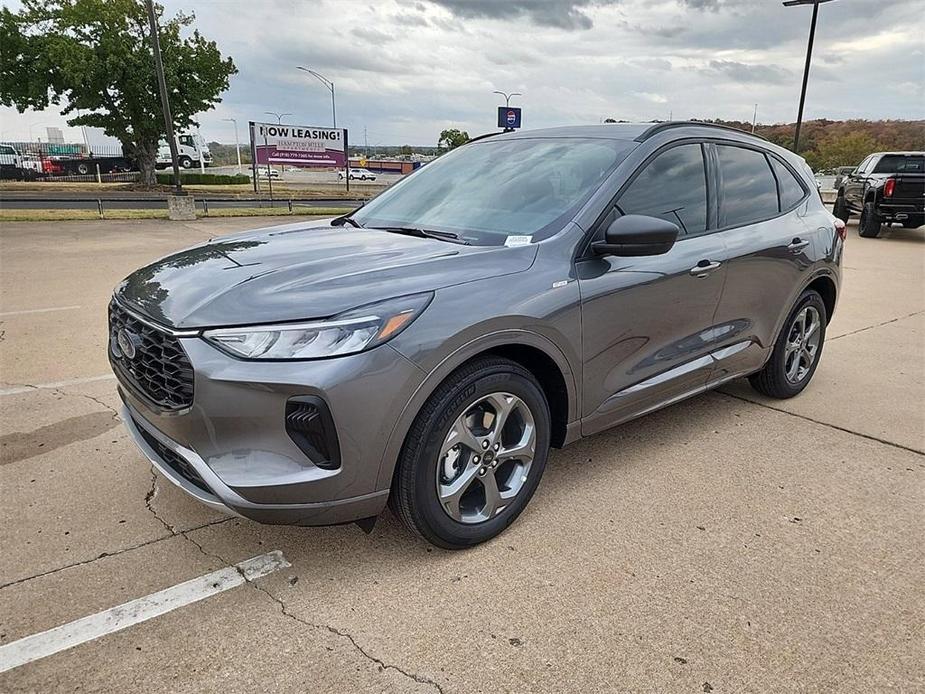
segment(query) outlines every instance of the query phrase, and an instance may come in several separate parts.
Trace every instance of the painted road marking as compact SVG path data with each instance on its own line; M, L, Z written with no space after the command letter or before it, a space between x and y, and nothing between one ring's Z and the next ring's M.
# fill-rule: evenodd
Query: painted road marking
M115 375L111 373L97 376L78 378L62 381L34 385L26 386L20 386L4 389L0 389L0 397L5 396L31 392L43 389L54 389L89 383L116 379Z
M16 641L0 647L0 673L4 672L151 619L262 577L290 566L280 551L276 550L216 571L109 609Z
M41 313L56 312L61 311L82 309L81 306L75 305L71 306L53 307L15 311L0 312L0 317L23 315Z

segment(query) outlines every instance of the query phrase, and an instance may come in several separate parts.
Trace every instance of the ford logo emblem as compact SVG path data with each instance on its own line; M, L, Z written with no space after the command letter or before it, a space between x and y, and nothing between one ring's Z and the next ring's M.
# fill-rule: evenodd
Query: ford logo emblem
M136 342L139 337L125 328L121 328L117 334L117 343L120 351L127 359L131 360L135 358L136 354Z

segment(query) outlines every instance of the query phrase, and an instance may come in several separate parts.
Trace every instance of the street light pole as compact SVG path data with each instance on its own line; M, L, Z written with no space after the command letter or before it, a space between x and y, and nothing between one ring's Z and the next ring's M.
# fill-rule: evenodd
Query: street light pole
M515 92L508 94L502 91L495 90L493 93L501 95L505 97L506 101L506 108L508 108L510 104L510 99L514 96L521 96L524 94Z
M294 115L291 113L279 113L267 111L263 113L276 117L278 121L278 126L279 124L280 126L282 117L290 115Z
M335 83L314 70L301 66L297 66L297 69L312 75L318 79L331 93L332 107L332 128L337 128L336 117L336 110L335 87Z
M804 69L797 121L795 130L793 151L799 154L799 145L809 73L816 29L819 5L825 2L829 2L832 0L787 0L782 3L786 7L812 4L813 8Z
M234 126L235 138L237 161L238 173L243 174L241 159L240 148L236 119L232 118L225 118L221 120L227 121L231 121Z

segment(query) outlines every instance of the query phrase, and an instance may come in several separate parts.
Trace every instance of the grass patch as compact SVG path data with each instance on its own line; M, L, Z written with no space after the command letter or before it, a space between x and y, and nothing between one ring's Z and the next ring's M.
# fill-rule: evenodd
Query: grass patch
M347 213L354 208L327 208L294 206L291 215L286 207L266 207L212 208L207 215L197 209L197 218L218 217L304 216L334 216ZM79 209L49 210L15 209L0 209L0 222L29 222L100 220L100 216L96 210ZM104 212L103 220L152 219L168 219L167 209L143 209L139 210L123 209L113 209Z
M206 217L231 217L254 216L289 216L288 208L282 207L272 208L268 207L252 208L220 207L222 208L210 208L207 216L198 210L197 216L201 218ZM292 216L335 216L345 214L351 211L356 207L309 207L293 206Z
M0 190L14 194L18 192L43 192L52 196L56 192L78 193L90 197L106 197L107 191L120 191L143 194L148 193L161 196L171 194L173 189L170 185L159 185L153 188L146 188L137 183L126 183L110 182L99 184L92 182L26 182L4 181L0 183ZM296 198L366 199L385 189L385 186L353 186L348 193L342 184L327 183L307 184L284 182L280 181L273 184L273 191L275 199ZM235 196L251 197L255 195L251 183L206 185L200 184L188 184L184 182L184 189L191 193L207 193L220 196ZM261 182L261 197L268 197L268 189L265 182ZM196 195L198 199L208 195Z

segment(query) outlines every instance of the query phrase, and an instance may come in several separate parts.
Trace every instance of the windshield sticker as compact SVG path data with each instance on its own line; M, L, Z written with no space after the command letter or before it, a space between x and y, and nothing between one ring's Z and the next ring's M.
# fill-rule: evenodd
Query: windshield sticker
M532 242L532 235L511 235L506 238L504 246L509 247L528 245Z

